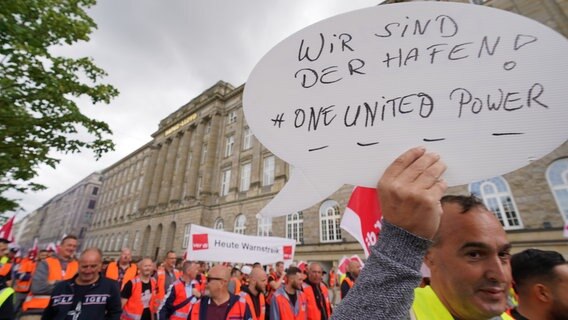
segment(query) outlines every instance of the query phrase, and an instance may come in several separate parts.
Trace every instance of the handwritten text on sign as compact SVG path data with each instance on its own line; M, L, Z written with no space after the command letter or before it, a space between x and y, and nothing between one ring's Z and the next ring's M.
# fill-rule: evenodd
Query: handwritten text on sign
M245 87L244 108L247 121L260 141L274 153L294 166L293 175L287 185L262 213L270 215L282 215L304 209L320 201L345 183L373 187L386 166L403 151L413 146L424 145L431 151L440 153L449 168L445 178L453 186L507 173L543 156L565 141L568 133L568 96L565 86L568 76L568 41L558 33L536 22L509 12L482 6L452 3L410 3L378 6L333 17L306 28L278 44L255 67Z

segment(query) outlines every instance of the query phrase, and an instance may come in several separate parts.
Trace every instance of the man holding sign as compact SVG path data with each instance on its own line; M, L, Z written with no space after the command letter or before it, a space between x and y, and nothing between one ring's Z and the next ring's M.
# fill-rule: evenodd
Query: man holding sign
M511 283L509 243L505 233L498 220L481 202L472 197L454 196L442 197L447 187L446 181L439 178L447 168L438 155L426 152L425 148L413 148L404 153L388 167L378 185L384 220L379 242L371 248L371 254L356 284L334 313L332 319L406 319L410 311L412 319L490 319L499 315L502 319L510 319L505 313L507 306L507 293ZM420 267L423 259L431 270L431 286L415 289L421 281Z

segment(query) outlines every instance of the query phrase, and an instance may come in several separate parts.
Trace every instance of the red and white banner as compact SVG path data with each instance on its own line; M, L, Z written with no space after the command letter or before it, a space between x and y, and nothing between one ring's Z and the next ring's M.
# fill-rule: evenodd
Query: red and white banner
M342 275L346 274L348 266L351 261L358 261L361 266L361 268L365 266L362 260L359 256L355 255L354 255L350 257L343 256L338 265L338 274Z
M14 240L13 231L13 224L15 219L15 215L14 215L2 226L0 228L0 238L5 239L11 242L15 241Z
M378 234L380 231L382 214L378 198L378 194L376 189L356 186L354 189L344 213L340 226L354 237L362 246L367 258L369 255L369 247L373 245L377 242Z
M264 237L243 235L236 233L207 228L197 225L191 225L189 242L187 250L187 259L194 260L240 263L253 263L258 262L262 264L272 264L282 260L287 267L293 262L296 242L294 239L290 239L275 237Z

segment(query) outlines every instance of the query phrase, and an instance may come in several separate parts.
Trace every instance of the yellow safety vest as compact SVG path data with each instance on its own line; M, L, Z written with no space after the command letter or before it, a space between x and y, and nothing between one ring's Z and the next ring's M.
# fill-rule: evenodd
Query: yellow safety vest
M15 291L11 287L7 287L1 290L0 291L0 306L2 306L7 300ZM13 303L13 301L9 301L9 303Z
M415 298L412 307L412 311L417 320L429 320L433 319L440 320L455 320L439 299L436 294L429 285L423 288L415 288ZM503 313L500 319L507 320L515 320L505 313Z

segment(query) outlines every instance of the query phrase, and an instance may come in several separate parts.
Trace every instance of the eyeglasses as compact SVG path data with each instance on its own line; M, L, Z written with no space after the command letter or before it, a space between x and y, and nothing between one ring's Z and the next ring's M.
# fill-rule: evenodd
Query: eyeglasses
M215 280L224 281L225 281L225 279L217 277L209 277L208 275L207 280L207 282L210 282Z

